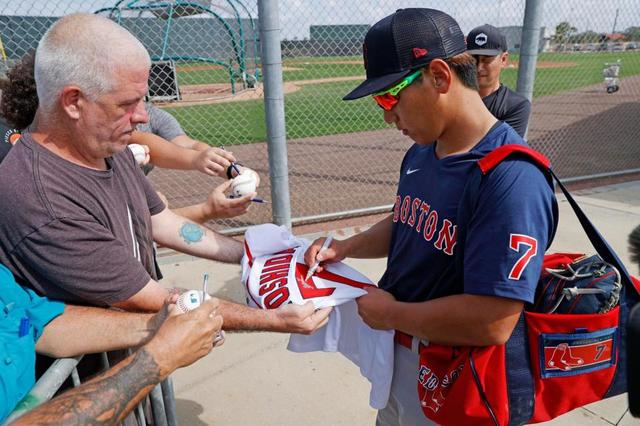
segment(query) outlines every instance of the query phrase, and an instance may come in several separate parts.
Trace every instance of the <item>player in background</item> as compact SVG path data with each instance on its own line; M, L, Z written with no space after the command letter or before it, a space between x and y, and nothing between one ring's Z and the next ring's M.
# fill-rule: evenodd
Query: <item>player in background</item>
M447 345L500 345L510 337L525 303L533 301L544 252L553 236L555 197L542 172L527 161L505 161L496 167L483 182L472 218L466 225L466 239L460 240L457 211L463 189L479 158L504 144L526 144L509 125L497 120L486 108L478 92L475 60L466 50L464 36L455 20L443 12L431 9L401 9L372 26L365 37L363 50L367 79L343 99L348 100L371 96L380 108L383 119L415 142L403 158L393 213L366 231L344 240L334 240L328 249L317 255L324 239L317 239L305 253L305 262L310 265L318 258L323 262L339 261L345 258L388 258L386 270L377 288L367 290L368 294L357 299L360 316L374 329L394 329L398 338L395 348L391 394L387 406L378 413L378 425L428 424L419 402L416 384L419 361L418 353L403 345L421 339Z
M467 37L467 51L476 58L477 63L479 92L485 105L496 118L509 124L521 137L525 137L531 110L531 103L525 97L503 85L500 81L501 72L507 66L509 56L506 38L498 28L485 24L470 31Z

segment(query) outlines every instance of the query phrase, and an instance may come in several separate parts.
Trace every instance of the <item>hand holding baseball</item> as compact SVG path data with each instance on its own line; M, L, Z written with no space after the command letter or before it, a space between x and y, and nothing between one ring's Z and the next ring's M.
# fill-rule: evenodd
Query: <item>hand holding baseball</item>
M150 159L150 151L148 145L134 144L132 143L127 146L129 150L133 153L135 161L139 166L143 166L149 163Z
M160 368L162 379L166 378L175 369L189 365L206 355L216 346L223 342L215 342L216 337L221 331L223 320L222 316L218 314L219 301L216 297L206 300L198 307L184 314L178 314L178 305L169 305L169 316L160 327L150 342L145 345L146 350L150 353Z
M256 190L259 185L260 181L259 175L254 171L248 168L243 168L240 175L238 175L232 179L231 184L231 191L230 198L240 198L252 194L256 193Z
M226 169L236 160L232 153L216 147L211 147L199 153L193 160L193 168L206 174L226 178Z
M246 213L251 205L251 199L257 196L256 191L239 198L228 198L225 194L231 187L233 181L227 180L212 190L203 206L205 215L208 219L227 218L235 217Z

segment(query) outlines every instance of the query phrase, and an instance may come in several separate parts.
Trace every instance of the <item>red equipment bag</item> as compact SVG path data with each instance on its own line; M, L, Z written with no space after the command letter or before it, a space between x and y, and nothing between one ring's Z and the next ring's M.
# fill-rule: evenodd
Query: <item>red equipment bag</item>
M626 325L630 308L640 300L640 284L635 278L631 278L615 253L594 227L550 168L548 159L539 153L522 145L506 145L496 149L477 162L481 173L473 173L463 193L459 210L458 239L463 242L466 221L473 213L483 176L508 157L534 162L549 178L550 184L554 179L562 190L599 255L588 257L583 254L559 253L546 255L534 303L525 307L511 336L504 345L481 347L455 347L436 344L420 345L420 362L417 386L422 409L426 417L441 425L515 425L547 421L583 405L626 392Z

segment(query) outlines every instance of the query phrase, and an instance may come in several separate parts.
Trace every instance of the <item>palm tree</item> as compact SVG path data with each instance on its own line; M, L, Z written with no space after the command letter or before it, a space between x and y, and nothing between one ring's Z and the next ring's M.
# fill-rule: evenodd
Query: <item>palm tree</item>
M564 49L566 52L566 47L569 36L573 33L577 31L577 28L572 26L569 22L563 21L558 24L555 28L555 35L553 36L554 40L557 44L564 44Z

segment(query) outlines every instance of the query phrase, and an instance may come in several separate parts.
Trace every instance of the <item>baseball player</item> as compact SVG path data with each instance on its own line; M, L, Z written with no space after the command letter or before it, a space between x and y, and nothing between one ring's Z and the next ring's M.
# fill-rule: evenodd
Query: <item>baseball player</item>
M496 118L509 124L520 136L525 137L531 109L531 104L529 100L500 83L500 76L502 69L508 65L508 48L506 38L496 27L486 24L470 30L467 39L467 51L476 58L477 63L479 92L485 105Z
M505 144L526 144L511 127L495 118L486 108L478 92L475 60L466 50L464 36L455 20L441 11L430 9L401 9L372 26L365 37L363 50L367 79L343 99L348 100L370 96L380 108L386 123L391 124L415 142L403 158L393 213L366 231L344 240L334 240L329 248L319 253L323 239L315 240L305 254L305 263L312 264L316 258L324 263L342 260L347 257L365 258L388 257L387 268L377 288L366 288L368 294L358 298L359 314L374 329L396 329L396 339L391 392L387 406L378 412L377 425L402 425L429 424L421 409L416 384L419 358L416 350L420 340L443 344L480 346L502 344L508 339L526 302L533 300L544 252L553 237L555 197L542 172L534 165L525 161L505 160L483 179L476 207L465 228L465 238L459 240L457 212L463 189L479 158Z

